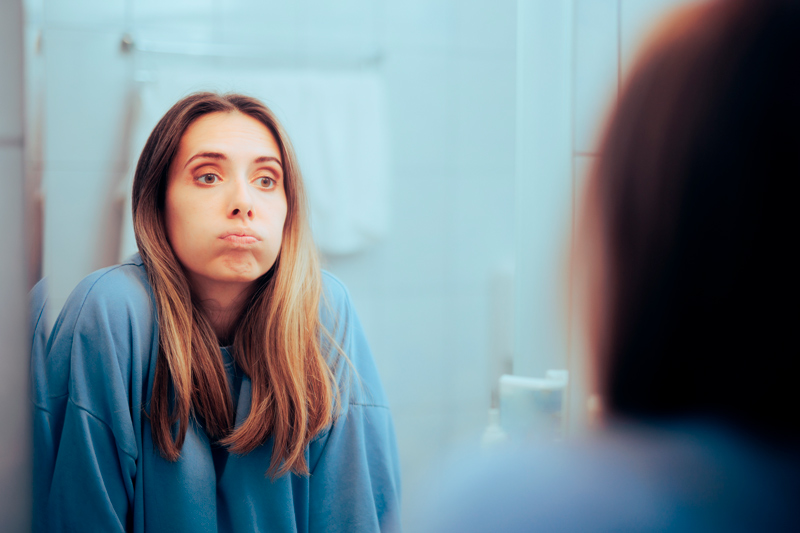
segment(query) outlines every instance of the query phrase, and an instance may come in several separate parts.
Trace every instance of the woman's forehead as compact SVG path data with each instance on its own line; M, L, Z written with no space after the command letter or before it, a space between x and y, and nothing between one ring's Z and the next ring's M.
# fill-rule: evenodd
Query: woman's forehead
M182 136L176 159L185 161L200 152L219 153L229 156L249 156L253 159L262 158L273 158L281 162L281 152L275 137L268 127L257 119L237 111L231 112L216 112L203 115L190 124Z

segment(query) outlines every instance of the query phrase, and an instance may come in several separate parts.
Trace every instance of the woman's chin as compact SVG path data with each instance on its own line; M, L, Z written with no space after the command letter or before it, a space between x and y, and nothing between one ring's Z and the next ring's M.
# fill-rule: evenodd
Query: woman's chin
M253 260L239 260L227 258L212 269L206 277L212 280L220 282L234 283L238 282L243 283L251 282L256 280L268 271L271 265L265 265Z

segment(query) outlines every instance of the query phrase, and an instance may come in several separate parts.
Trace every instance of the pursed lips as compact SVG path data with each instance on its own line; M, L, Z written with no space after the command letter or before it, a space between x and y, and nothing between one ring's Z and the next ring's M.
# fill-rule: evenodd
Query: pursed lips
M251 244L255 244L261 240L255 233L249 230L241 229L237 229L226 232L220 236L220 238L234 244L246 245Z

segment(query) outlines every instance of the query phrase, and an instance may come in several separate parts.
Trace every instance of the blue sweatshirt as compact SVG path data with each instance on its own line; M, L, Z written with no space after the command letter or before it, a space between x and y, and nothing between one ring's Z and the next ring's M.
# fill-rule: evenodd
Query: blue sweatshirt
M273 481L265 475L272 453L272 439L245 456L236 456L211 442L199 424L192 420L179 459L173 463L162 458L155 447L147 414L158 353L158 328L153 296L140 256L136 255L129 262L95 272L83 280L71 295L47 339L43 333L44 288L38 285L32 293L32 367L34 418L34 531L189 532L399 531L399 468L393 424L387 402L366 338L344 285L328 273L322 275L329 312L321 305L322 323L334 334L358 373L351 383L339 373L344 413L310 443L305 452L310 476L287 474ZM250 380L237 366L227 348L221 348L239 423L246 418L250 408Z

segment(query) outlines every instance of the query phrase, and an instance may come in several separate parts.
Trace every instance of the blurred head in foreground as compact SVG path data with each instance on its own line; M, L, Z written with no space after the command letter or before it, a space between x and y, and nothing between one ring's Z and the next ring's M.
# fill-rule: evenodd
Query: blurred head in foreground
M796 531L800 522L800 459L793 365L797 352L795 329L800 266L792 249L800 172L800 0L716 0L682 9L661 26L634 65L604 131L598 159L587 185L576 257L578 294L583 296L588 339L600 393L614 422L606 430L558 447L526 447L518 453L501 453L452 473L428 530L470 532L499 531Z
M601 140L600 156L588 183L582 230L589 273L588 331L602 397L612 417L661 422L697 417L726 423L769 438L797 443L800 432L793 364L798 355L797 329L800 268L795 250L800 162L800 2L788 0L729 0L707 2L680 11L658 30L633 67Z

